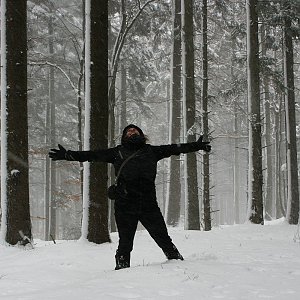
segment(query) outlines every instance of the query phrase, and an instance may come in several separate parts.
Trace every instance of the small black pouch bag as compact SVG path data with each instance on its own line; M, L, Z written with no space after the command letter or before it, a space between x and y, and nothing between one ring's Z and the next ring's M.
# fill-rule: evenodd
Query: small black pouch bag
M115 183L108 187L107 193L108 197L112 200L115 200L120 192L120 187L118 182L119 176L120 178L121 171L126 163L137 154L138 151L136 151L125 160L121 165L117 175L115 179Z
M115 200L116 199L117 191L117 185L115 182L113 185L109 186L108 191L107 189L108 198L112 200Z

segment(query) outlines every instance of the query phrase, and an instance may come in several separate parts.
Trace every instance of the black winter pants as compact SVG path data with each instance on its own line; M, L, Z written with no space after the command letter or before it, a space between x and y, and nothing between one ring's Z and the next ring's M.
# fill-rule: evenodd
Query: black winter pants
M138 223L139 220L145 228L158 245L164 252L169 250L173 248L173 244L171 239L168 234L166 225L160 210L159 208L148 212L144 212L140 214L136 213L129 213L119 210L115 210L115 217L119 235L119 245L117 251L119 255L124 255L128 254L132 251L134 238Z

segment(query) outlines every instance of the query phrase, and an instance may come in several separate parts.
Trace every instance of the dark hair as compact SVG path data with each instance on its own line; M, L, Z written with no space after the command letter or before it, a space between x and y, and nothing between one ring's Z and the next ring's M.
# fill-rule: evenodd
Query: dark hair
M123 129L122 138L125 137L128 130L128 129L133 128L134 128L138 131L141 136L144 136L144 134L142 130L137 126L133 124L130 124L128 125Z
M127 143L128 143L128 139L126 135L127 131L131 128L135 128L139 133L140 137L142 137L143 142L141 143L145 144L148 140L148 137L144 135L143 131L142 130L142 129L137 126L133 124L130 124L124 128L123 131L121 139L121 144L123 144L123 145Z

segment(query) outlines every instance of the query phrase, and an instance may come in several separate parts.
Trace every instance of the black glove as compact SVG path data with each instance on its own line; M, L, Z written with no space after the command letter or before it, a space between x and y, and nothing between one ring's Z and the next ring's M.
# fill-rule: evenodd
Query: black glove
M51 149L49 153L49 157L54 161L59 160L66 160L66 152L67 152L65 148L59 144L58 143L58 148L60 149Z
M203 142L203 135L201 135L197 141L198 147L199 145L199 150L203 150L207 152L210 152L211 150L211 146L209 141L207 142Z

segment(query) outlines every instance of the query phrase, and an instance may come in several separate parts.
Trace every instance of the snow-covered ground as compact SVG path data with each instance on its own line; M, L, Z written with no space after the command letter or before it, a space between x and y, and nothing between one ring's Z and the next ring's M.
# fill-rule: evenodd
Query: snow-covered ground
M297 237L298 227L287 225L282 221L270 222L264 226L246 224L248 225L223 226L216 228L209 232L197 231L185 231L180 228L170 229L170 234L185 258L185 261L167 261L161 251L145 231L136 232L135 246L132 256L132 268L114 271L114 255L117 244L117 235L112 234L112 243L99 245L78 241L57 241L57 245L51 242L35 241L35 249L25 250L14 247L0 246L0 300L32 300L36 299L41 300L53 299L57 300L147 299L183 299L187 300L212 299L300 299L300 243Z

